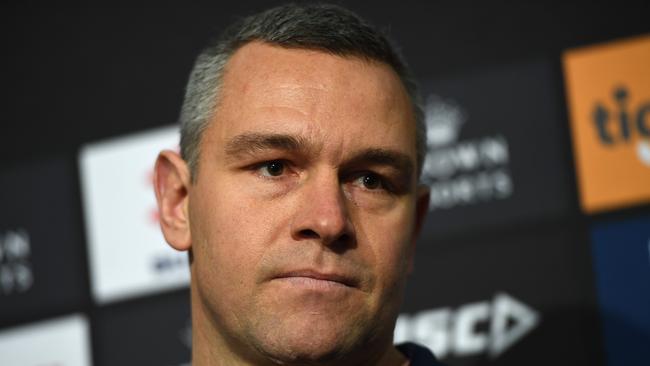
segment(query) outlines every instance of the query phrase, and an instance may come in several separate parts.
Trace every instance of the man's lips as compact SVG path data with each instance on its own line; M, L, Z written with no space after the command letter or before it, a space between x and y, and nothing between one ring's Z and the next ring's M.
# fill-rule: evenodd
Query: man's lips
M280 280L287 281L295 285L314 286L335 286L358 287L358 281L353 276L336 273L326 273L308 269L306 270L295 270L282 272L272 278L275 280Z

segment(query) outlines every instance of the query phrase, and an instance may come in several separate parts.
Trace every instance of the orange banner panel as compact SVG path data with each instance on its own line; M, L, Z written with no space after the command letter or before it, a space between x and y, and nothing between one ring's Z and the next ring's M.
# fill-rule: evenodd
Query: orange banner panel
M621 207L650 202L650 34L636 38L568 51L563 56L564 72L577 174L582 208L588 214Z

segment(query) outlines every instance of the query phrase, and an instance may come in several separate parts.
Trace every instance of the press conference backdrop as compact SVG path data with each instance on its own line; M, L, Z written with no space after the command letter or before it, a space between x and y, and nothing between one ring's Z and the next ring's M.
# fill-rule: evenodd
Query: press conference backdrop
M428 152L422 178L431 188L430 212L417 248L416 262L395 332L395 342L411 340L430 346L447 365L650 365L650 51L650 8L642 2L547 4L460 1L453 4L387 4L368 6L344 3L392 33L419 77L425 99ZM184 83L195 54L212 31L221 29L236 17L278 3L261 1L235 4L168 4L157 8L129 7L7 5L3 14L5 102L0 157L0 365L40 366L47 365L189 365L191 341L187 256L169 249L161 236L151 182L153 163L158 151L178 148L177 119Z

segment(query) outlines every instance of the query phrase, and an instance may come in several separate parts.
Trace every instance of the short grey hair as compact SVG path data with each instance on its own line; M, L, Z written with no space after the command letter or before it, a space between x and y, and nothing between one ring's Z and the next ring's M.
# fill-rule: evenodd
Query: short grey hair
M412 102L416 121L417 136L416 140L418 175L421 170L426 152L426 127L421 101L416 84L409 71L403 58L391 44L387 37L351 11L335 5L323 4L287 4L241 19L229 27L217 38L211 41L198 56L190 75L180 115L181 133L180 145L182 157L188 164L193 180L197 173L200 150L200 143L202 135L216 111L225 66L234 53L245 44L256 41L287 48L308 49L320 50L339 56L354 56L387 64L392 67L401 80Z

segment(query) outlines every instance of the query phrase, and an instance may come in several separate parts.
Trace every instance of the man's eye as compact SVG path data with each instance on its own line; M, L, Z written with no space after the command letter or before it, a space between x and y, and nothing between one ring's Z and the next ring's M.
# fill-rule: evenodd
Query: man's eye
M278 176L282 175L285 169L285 164L281 161L271 161L262 164L259 168L262 175L272 177Z
M368 173L361 176L357 178L357 184L361 185L365 188L369 190L374 190L384 188L383 186L382 179L377 175L372 173Z

